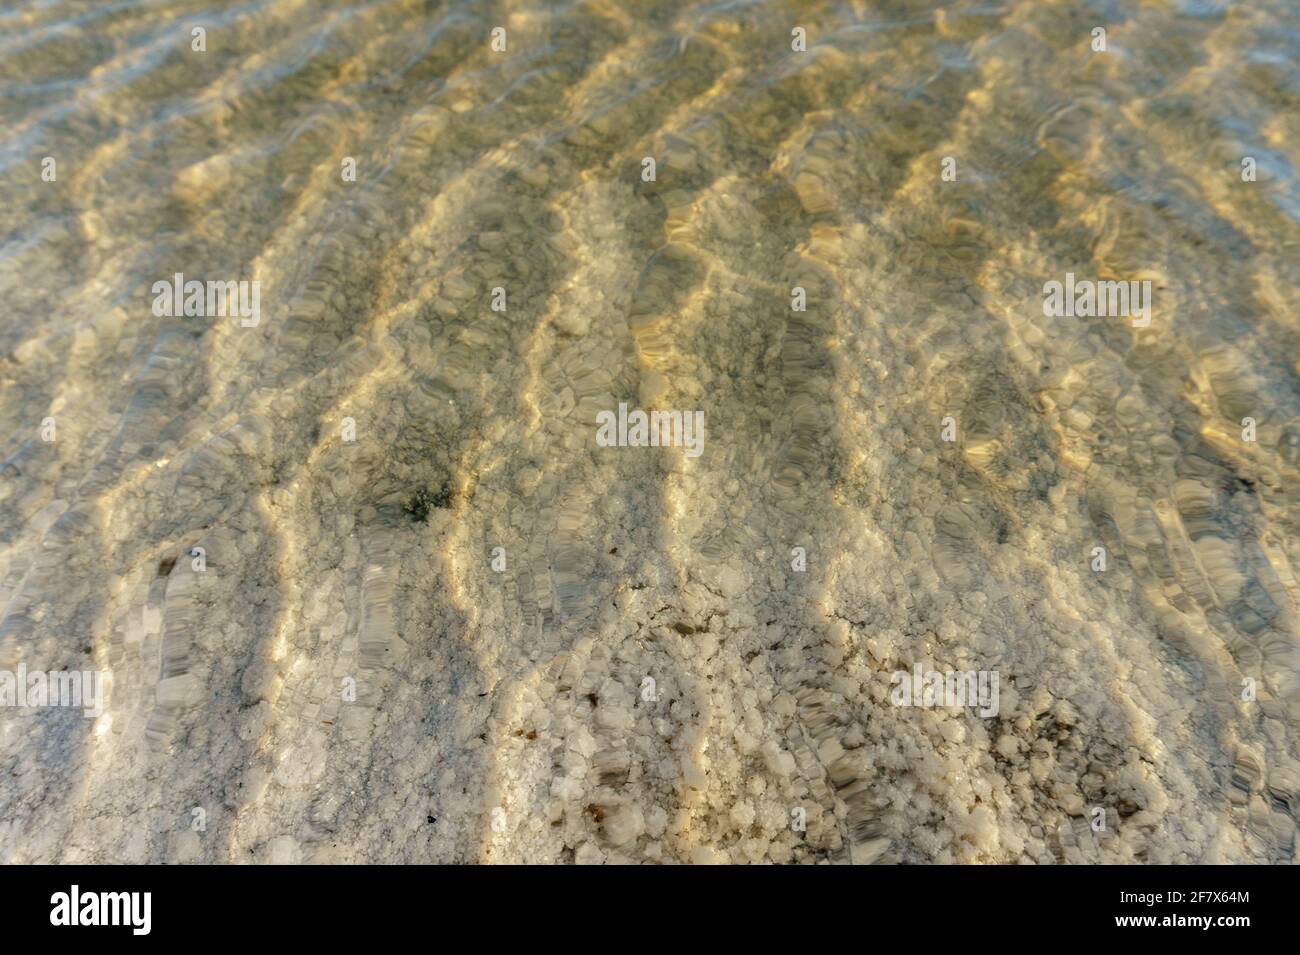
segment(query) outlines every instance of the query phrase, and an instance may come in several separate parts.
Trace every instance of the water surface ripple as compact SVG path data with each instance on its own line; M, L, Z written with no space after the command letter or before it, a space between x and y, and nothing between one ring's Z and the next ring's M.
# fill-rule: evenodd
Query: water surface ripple
M1284 862L1294 859L1299 779L1300 178L1300 11L1284 0L849 2L167 2L49 0L0 11L0 668L101 670L112 677L104 716L59 708L0 711L0 861ZM597 447L595 415L618 406L704 411L705 451ZM914 668L999 674L1000 711L893 706L891 674ZM1077 278L1151 282L1152 318L1044 316L1043 285ZM185 278L260 283L260 320L154 314L154 282Z

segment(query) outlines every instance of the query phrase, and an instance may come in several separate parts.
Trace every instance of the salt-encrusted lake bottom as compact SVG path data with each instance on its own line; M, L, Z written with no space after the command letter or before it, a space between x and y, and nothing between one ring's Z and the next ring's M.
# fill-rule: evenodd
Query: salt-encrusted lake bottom
M707 4L253 3L213 13L138 4L48 4L0 13L0 237L0 669L107 674L104 713L55 706L0 711L0 860L89 861L1290 862L1296 836L1300 457L1296 11L1278 0L1125 4L1124 10L1015 0L1005 4ZM704 415L701 449L598 445L597 413L620 407ZM1149 283L1149 316L1044 314L1044 285L1068 281ZM155 284L180 276L226 292L257 289L257 322L219 303L154 309ZM894 673L944 676L917 681L906 706L891 701Z

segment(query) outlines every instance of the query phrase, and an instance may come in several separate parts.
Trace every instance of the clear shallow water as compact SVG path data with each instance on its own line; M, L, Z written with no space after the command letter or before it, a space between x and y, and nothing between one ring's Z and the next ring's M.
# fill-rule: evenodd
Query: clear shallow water
M996 4L476 4L472 3L24 4L0 14L0 423L0 668L91 668L112 674L105 717L58 709L0 713L0 853L6 861L1290 861L1295 844L1297 684L1300 195L1293 153L1300 113L1300 15L1292 3ZM595 416L618 405L705 411L705 452L596 446ZM914 667L999 673L1000 715L892 706L890 674ZM1066 276L1153 282L1152 322L1043 315L1043 284ZM174 275L260 284L260 320L155 315L153 284Z

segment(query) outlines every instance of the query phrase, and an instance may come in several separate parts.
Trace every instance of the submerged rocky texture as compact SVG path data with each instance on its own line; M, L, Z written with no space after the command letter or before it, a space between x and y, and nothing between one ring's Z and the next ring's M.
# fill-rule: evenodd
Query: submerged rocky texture
M1296 836L1300 475L1300 183L1300 21L1289 2L902 4L263 2L215 10L187 3L29 4L0 13L0 302L0 669L103 670L112 680L103 716L66 708L0 710L0 859L9 862L1276 862L1293 860ZM1152 322L1043 315L1043 285L1066 275L1153 282ZM595 416L618 406L705 411L704 450L597 446ZM891 674L914 668L999 674L999 711L893 706ZM260 318L155 315L153 285L174 276L260 284Z

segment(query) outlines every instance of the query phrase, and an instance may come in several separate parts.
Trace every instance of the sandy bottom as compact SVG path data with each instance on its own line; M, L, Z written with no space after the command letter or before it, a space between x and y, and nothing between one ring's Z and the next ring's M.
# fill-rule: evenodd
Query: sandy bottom
M1291 862L1300 787L1300 293L1300 13L1283 0L1138 2L842 3L249 2L227 7L51 1L0 14L0 669L102 672L112 684L101 716L66 707L0 709L0 860L8 862ZM596 416L619 407L704 412L703 448L600 446ZM1044 283L1077 279L1151 282L1151 317L1044 315ZM257 324L231 314L159 315L155 282L188 279L259 283ZM893 674L913 670L997 675L998 707L895 705Z

